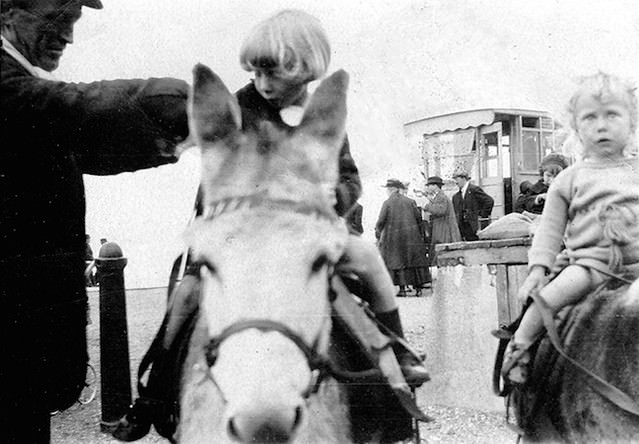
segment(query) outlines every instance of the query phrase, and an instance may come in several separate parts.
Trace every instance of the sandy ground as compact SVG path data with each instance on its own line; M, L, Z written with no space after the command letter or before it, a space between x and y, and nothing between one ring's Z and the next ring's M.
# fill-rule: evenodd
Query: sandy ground
M420 406L434 421L420 425L421 443L472 444L513 444L516 440L516 435L505 426L502 414L493 412L430 404L417 390L417 398ZM151 341L162 318L166 299L166 289L127 290L127 309L129 344L131 360L132 387L135 387L134 378L140 360ZM52 444L118 443L110 435L102 432L100 427L101 411L98 380L97 385L98 395L94 401L87 405L77 405L64 412L59 413L52 418ZM424 329L420 327L420 308L426 305L428 297L432 297L428 291L420 298L411 297L398 299L401 310L407 338L419 351L420 337ZM92 323L88 326L89 348L91 363L99 373L100 366L99 343L99 297L97 291L89 291ZM153 431L148 436L136 442L142 444L167 442Z

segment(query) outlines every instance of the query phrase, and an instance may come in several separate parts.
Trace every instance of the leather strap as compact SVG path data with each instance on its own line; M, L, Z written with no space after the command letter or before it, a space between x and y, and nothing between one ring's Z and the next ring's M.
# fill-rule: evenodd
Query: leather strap
M507 396L511 391L511 387L507 383L502 386L501 382L502 380L501 373L504 357L505 351L509 342L509 339L504 339L500 339L495 359L493 371L492 386L493 392L496 396L503 397Z

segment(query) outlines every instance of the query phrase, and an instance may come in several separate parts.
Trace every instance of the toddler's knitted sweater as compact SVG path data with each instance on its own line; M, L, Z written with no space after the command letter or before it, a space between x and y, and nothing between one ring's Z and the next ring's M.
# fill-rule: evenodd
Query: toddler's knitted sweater
M611 257L611 232L613 237L621 232L625 239L619 250L624 264L631 264L639 262L639 156L615 161L579 161L561 172L555 179L549 188L544 209L529 252L529 267L540 264L550 270L563 241L572 261L578 264L599 266L609 264Z

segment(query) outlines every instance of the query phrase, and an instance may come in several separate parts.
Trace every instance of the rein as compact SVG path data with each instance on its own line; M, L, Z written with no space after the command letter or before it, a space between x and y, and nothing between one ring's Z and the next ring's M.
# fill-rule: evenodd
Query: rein
M303 398L308 398L311 394L316 393L322 380L328 375L328 359L321 355L317 350L319 343L319 335L310 346L300 336L287 326L279 322L266 319L249 319L239 321L228 326L218 335L210 339L205 349L205 355L208 367L210 369L214 366L219 354L219 348L224 340L235 334L252 329L256 329L263 332L273 331L281 334L294 343L305 356L311 371L314 375L311 380L308 387L303 393ZM221 388L209 370L210 377L223 394L223 392Z

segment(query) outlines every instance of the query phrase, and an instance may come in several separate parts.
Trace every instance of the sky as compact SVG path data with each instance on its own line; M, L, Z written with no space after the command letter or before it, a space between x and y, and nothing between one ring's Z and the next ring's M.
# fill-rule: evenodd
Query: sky
M61 80L79 82L118 78L177 77L191 83L191 70L196 63L204 63L218 73L232 91L244 86L252 76L240 68L238 58L241 42L254 24L283 8L299 8L320 18L332 43L331 71L344 68L350 75L347 130L353 155L362 176L365 236L373 241L373 227L386 194L381 186L390 176L411 182L410 188L421 188L420 153L404 138L403 125L412 120L445 113L481 108L525 108L552 112L558 118L563 118L563 106L578 77L601 70L628 77L639 85L639 4L634 0L470 0L466 1L306 0L103 0L104 10L83 9L83 16L75 27L75 43L67 48L59 69L53 73ZM119 244L128 260L125 277L127 287L166 286L171 263L183 248L181 236L189 221L199 178L199 155L196 149L185 152L178 164L108 177L85 176L87 207L87 231L97 254L102 236Z

